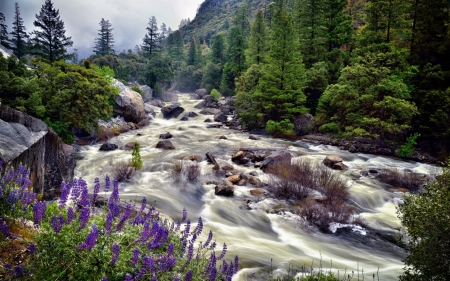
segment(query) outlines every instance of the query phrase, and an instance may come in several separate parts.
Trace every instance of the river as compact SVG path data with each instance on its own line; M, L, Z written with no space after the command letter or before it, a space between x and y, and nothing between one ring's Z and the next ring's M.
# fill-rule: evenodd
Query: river
M160 112L148 127L125 133L109 141L122 146L129 142L139 141L143 167L132 179L119 185L122 200L140 200L145 197L156 206L159 211L176 220L180 219L183 206L187 209L189 219L195 223L200 215L204 222L203 237L199 238L205 242L208 229L212 230L218 245L228 244L228 260L238 254L242 268L233 280L265 280L270 269L274 275L286 274L289 266L298 271L302 266L313 267L316 273L320 265L324 269L331 269L341 277L354 271L354 280L362 280L362 273L368 281L379 269L379 280L396 280L402 270L405 253L391 242L354 238L363 234L352 233L339 235L322 233L305 225L297 215L289 212L278 213L274 207L284 203L269 199L261 200L250 195L251 186L235 186L235 197L219 197L214 194L214 184L205 184L208 179L219 181L204 157L208 151L219 160L233 164L230 157L241 147L283 148L318 162L331 154L340 156L349 169L345 171L335 171L347 182L351 196L351 204L370 227L384 233L397 234L400 223L396 213L396 206L402 201L402 194L394 192L373 178L361 176L361 170L372 168L398 168L426 174L437 171L434 166L390 157L364 154L353 154L334 147L260 136L260 140L249 140L249 134L222 128L207 129L204 120L210 116L200 115L183 122L178 119L164 120ZM111 175L111 163L117 160L131 159L131 152L119 149L111 152L99 152L100 145L83 146L80 153L83 159L78 161L74 176L84 178L92 189L95 177L103 178L107 174ZM199 159L202 172L201 179L192 183L182 180L175 180L171 173L174 161L187 158L194 154ZM177 149L165 150L156 148L159 135L169 131L174 137L170 140ZM182 94L178 99L185 112L201 110L193 108L199 101ZM237 170L247 173L256 169L234 165ZM264 180L264 174L259 170L260 179ZM228 139L218 139L222 134Z

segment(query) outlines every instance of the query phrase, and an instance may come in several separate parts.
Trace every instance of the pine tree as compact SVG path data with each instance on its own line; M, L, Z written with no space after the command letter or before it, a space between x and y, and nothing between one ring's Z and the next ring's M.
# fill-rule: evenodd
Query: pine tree
M184 43L181 34L182 33L178 30L168 35L167 41L168 49L169 56L175 61L183 61L184 59Z
M218 63L222 63L226 60L224 55L225 51L225 35L222 33L220 33L215 36L213 40L211 49L212 51L212 62L217 64Z
M8 35L7 26L5 23L6 20L4 14L0 12L0 44L8 48L10 48L9 39Z
M143 165L142 160L140 154L140 145L137 141L136 143L135 141L132 153L132 159L130 165L137 169L141 169Z
M156 52L158 47L159 39L158 27L156 19L153 15L149 20L149 22L147 28L147 33L146 33L144 38L143 39L143 43L141 47L145 54L149 57L153 54L152 53Z
M27 44L25 40L29 38L28 34L25 31L25 27L23 23L23 21L20 15L19 5L16 1L15 6L15 14L13 24L13 30L10 34L12 35L11 44L12 49L15 55L19 58L26 54L25 53L27 48Z
M250 35L248 43L248 48L246 51L246 59L249 64L259 64L264 63L266 54L268 49L267 38L267 29L263 14L263 10L259 10L251 26Z
M187 65L192 65L196 64L197 60L196 59L197 55L195 43L195 37L189 44L189 50L187 60Z
M245 69L245 56L246 42L241 26L235 26L230 29L228 43L229 41L227 52L227 58L226 62L224 66L220 88L221 94L227 96L234 95L235 83L235 78L239 76Z
M70 56L67 52L67 48L71 47L73 44L70 37L66 37L64 23L60 18L59 11L54 8L51 0L46 0L42 6L39 14L36 14L36 20L33 22L34 26L42 30L35 30L31 33L35 36L33 39L38 49L38 52L45 58L52 62L58 60L67 58Z
M167 32L168 34L167 28L165 23L162 23L161 27L160 28L161 31L159 39L161 41L165 39L168 35Z
M112 24L107 20L105 21L103 17L99 23L100 25L100 29L98 34L99 36L95 41L94 51L96 55L101 56L107 55L110 54L114 54L114 38L112 33L113 27L112 29Z
M306 97L302 90L305 88L305 69L302 60L301 55L298 51L297 40L292 23L292 19L290 15L282 5L284 0L277 0L276 4L277 8L273 17L272 24L272 36L267 61L262 70L261 76L257 90L255 92L255 99L257 99L262 109L261 113L265 121L272 120L278 122L287 119L293 119L296 115L307 112L305 105Z
M367 18L369 25L368 24L369 29L373 31L382 37L384 42L391 42L393 38L392 39L392 34L394 30L403 28L404 23L403 19L405 15L407 2L403 0L368 0Z
M326 2L325 17L328 21L325 21L326 35L327 39L328 51L332 51L334 49L339 48L351 41L352 36L354 32L351 21L351 16L344 12L344 10L348 4L348 0L327 0Z

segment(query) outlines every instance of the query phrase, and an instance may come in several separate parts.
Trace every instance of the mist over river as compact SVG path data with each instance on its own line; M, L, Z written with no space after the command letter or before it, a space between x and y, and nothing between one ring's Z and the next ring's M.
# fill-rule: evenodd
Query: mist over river
M405 255L404 251L393 243L370 238L370 232L375 230L390 236L399 234L400 223L396 213L396 206L402 201L402 194L391 191L389 187L368 176L362 176L361 171L373 168L391 168L408 169L414 172L427 174L436 172L436 166L377 155L355 154L334 147L261 136L259 140L249 140L249 134L224 128L206 128L205 119L212 116L199 115L186 121L175 119L162 119L162 113L158 113L149 126L114 137L109 142L122 146L130 142L139 142L143 166L132 179L119 185L121 200L141 200L144 196L162 213L176 220L180 219L183 207L187 208L189 221L196 222L200 215L204 223L204 230L198 241L205 241L209 231L212 230L220 252L223 242L228 245L227 260L238 254L242 269L232 280L264 280L272 267L273 274L286 274L289 265L298 271L302 266L313 267L316 272L320 266L343 276L345 269L347 274L356 271L352 280L357 280L357 268L362 281L362 268L366 280L372 280L372 274L379 270L379 280L396 280L403 267L402 259ZM328 155L338 155L349 168L345 171L334 171L347 182L351 196L351 204L359 215L364 218L370 228L357 231L347 230L339 234L323 233L306 225L296 214L287 211L284 201L254 197L248 192L255 187L235 185L234 197L221 197L214 194L215 184L205 184L209 180L219 182L220 178L213 173L212 166L204 158L208 151L220 162L226 162L242 173L257 171L262 182L267 179L263 172L254 168L239 166L231 162L231 157L240 147L249 147L287 149L297 155L320 162ZM81 147L82 160L78 160L75 176L85 179L92 191L95 177L104 178L107 174L111 175L111 163L118 160L131 159L131 151L119 150L107 152L99 151L100 144ZM193 154L200 160L202 175L197 181L191 183L186 180L177 180L171 175L175 160L188 159ZM194 107L200 100L191 100L189 94L181 94L178 99L185 112L200 112ZM174 136L170 139L176 150L163 150L156 147L160 135L169 132ZM223 135L228 139L217 139Z

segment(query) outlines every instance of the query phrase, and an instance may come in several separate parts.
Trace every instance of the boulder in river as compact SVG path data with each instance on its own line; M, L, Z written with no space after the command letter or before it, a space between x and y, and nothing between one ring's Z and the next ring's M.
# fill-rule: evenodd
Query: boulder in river
M323 164L326 166L336 170L346 170L347 168L347 166L346 165L342 163L342 158L336 155L329 155L323 160Z
M214 121L217 122L226 122L227 120L227 115L222 112L218 112L220 113L214 115Z
M206 89L202 88L201 89L197 89L195 92L195 94L199 96L201 98L202 98L206 95L208 95L208 93Z
M260 168L265 172L270 168L277 165L277 164L281 162L287 161L291 162L292 156L290 152L286 150L280 150L282 151L277 151L271 154L270 156L266 157L262 163Z
M150 115L154 117L156 116L156 112L155 111L150 103L145 103L144 106L145 113Z
M123 146L123 150L125 150L129 151L133 150L134 146L135 146L135 142L131 142L127 143L127 144Z
M305 135L313 131L315 126L314 120L312 115L310 114L304 114L299 116L295 119L293 123L294 125L294 129L296 133L296 135L301 136Z
M175 148L172 143L168 140L162 140L157 143L156 148L160 148L166 150L170 150L175 149Z
M152 99L153 91L148 85L139 85L140 90L144 93L143 96L144 96L143 98L144 104Z
M220 109L216 108L204 108L201 112L200 110L200 114L207 115L215 115L221 112Z
M149 101L150 104L156 107L163 108L165 105L165 103L159 99L153 99Z
M114 113L123 117L125 121L132 122L137 124L142 120L147 118L144 107L144 103L141 95L134 91L129 88L122 83L116 80L114 85L120 89L119 95L116 96L115 101L116 104L114 108Z
M112 151L117 149L119 147L115 144L107 143L103 143L105 144L102 144L99 150L102 151Z
M162 114L163 112L163 117L167 119L173 118L177 118L180 114L184 112L184 108L182 107L178 104L171 104L173 105L166 106L161 109Z
M159 139L169 139L173 137L171 133L169 132L164 133L166 134L161 134L159 135Z
M234 195L234 185L228 180L223 180L222 182L215 186L215 195L226 196L228 196L229 197Z

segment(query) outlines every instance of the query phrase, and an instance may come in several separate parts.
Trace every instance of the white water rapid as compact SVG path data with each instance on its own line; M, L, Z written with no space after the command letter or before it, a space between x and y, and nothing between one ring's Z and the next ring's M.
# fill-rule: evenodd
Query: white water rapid
M200 115L185 121L174 119L164 120L159 112L149 126L117 136L109 141L120 146L136 141L140 143L140 151L144 167L130 180L119 185L122 200L140 200L145 197L156 206L159 211L176 220L180 219L183 207L187 208L189 220L195 223L200 215L204 222L203 236L197 240L205 241L208 233L211 229L218 245L228 244L227 260L238 254L242 269L233 280L267 280L267 273L272 269L272 274L286 274L290 264L297 271L303 266L317 270L320 265L326 270L331 269L342 278L345 270L347 274L355 272L352 280L357 280L357 270L359 270L359 280L362 280L362 269L366 280L372 280L372 276L379 269L379 280L395 280L402 271L404 252L393 243L369 238L370 230L359 232L348 231L340 234L325 234L304 225L298 216L289 212L279 212L284 202L271 199L259 200L249 194L252 186L235 186L235 197L219 197L214 194L214 184L206 184L207 180L221 181L212 172L212 165L205 160L205 154L210 151L219 162L224 160L246 174L257 169L234 165L231 161L231 155L241 147L283 148L318 162L322 161L327 155L334 154L340 156L349 169L345 171L335 171L347 181L351 195L351 203L371 228L386 234L396 234L400 225L395 208L401 201L402 195L391 191L384 185L372 178L361 176L360 171L372 168L390 168L409 169L415 172L427 174L434 172L436 168L430 165L381 156L350 153L331 146L317 145L262 136L260 140L249 140L249 134L222 128L207 129L204 120L210 116ZM111 175L111 162L124 159L131 159L131 152L119 149L111 152L99 152L100 145L83 146L80 153L83 159L78 161L75 176L86 180L92 192L95 176L103 180L106 174ZM195 154L201 161L202 176L197 182L177 181L170 175L175 160L186 159ZM173 150L155 149L160 134L170 132L174 137L170 140L177 149ZM188 94L179 96L180 103L186 112L199 112L194 107L199 101L190 99ZM259 177L264 181L264 174L258 170ZM228 139L217 139L224 134Z

